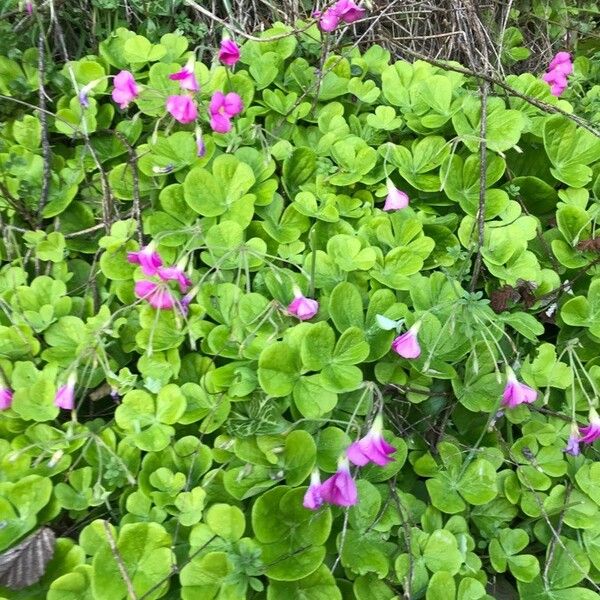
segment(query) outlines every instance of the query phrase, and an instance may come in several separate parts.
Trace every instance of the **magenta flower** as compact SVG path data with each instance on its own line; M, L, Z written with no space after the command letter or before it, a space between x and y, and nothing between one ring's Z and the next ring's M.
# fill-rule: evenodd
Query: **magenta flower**
M190 96L184 95L172 95L167 98L166 107L167 111L180 123L185 124L195 121L197 117L197 107L195 101Z
M564 452L572 455L573 456L578 456L580 453L579 442L580 444L579 434L579 430L576 423L572 423L570 435L567 442L567 446L563 450Z
M349 463L347 458L341 458L338 462L338 469L335 474L322 483L318 491L323 501L334 505L346 507L355 505L357 502L357 491L356 484L351 475L349 469Z
M331 32L342 22L350 24L362 18L365 14L365 10L356 5L352 0L340 0L331 7L322 13L318 12L313 13L314 17L319 18L319 25L322 31Z
M113 101L119 105L121 109L125 109L129 104L132 101L138 97L139 93L139 88L131 72L122 69L114 78L114 86L111 94Z
M193 56L188 59L188 60L185 66L179 71L168 76L170 80L179 81L180 89L195 92L199 91L199 85L194 72L195 61Z
M231 118L239 114L243 109L243 104L239 95L235 93L231 92L225 95L222 92L218 91L213 94L209 104L209 111L211 128L216 132L221 133L227 133L232 129Z
M534 402L537 397L537 391L518 381L514 373L510 367L507 367L507 380L503 395L502 404L509 408L513 408L523 403L529 404Z
M315 13L315 17L319 17L319 26L322 31L327 32L331 32L338 26L340 19L333 6L325 11L322 15L319 12Z
M59 408L72 411L74 407L75 386L77 379L76 373L72 372L67 379L67 383L60 386L56 393L54 403Z
M13 392L10 388L5 386L0 380L0 410L6 410L10 408L12 404L13 396Z
M321 482L318 469L315 469L311 475L311 482L304 496L303 503L304 507L311 510L316 510L320 508L324 501L321 495Z
M156 251L154 242L152 242L137 252L128 252L127 257L128 262L141 265L143 274L149 276L153 276L157 274L158 270L163 264L163 262L160 256Z
M157 273L161 280L166 281L172 280L178 282L181 292L185 294L192 282L183 270L187 259L185 259L176 265L168 267L159 267Z
M236 43L232 40L228 39L224 39L221 43L218 58L224 65L231 66L235 65L239 61L240 57L240 50Z
M383 209L385 211L398 210L406 208L409 203L409 198L407 194L394 186L392 181L388 177L387 182L387 186L388 194Z
M196 127L195 134L196 145L197 151L197 157L204 157L206 153L206 147L202 135L201 129L198 127Z
M380 413L375 419L371 428L367 434L361 439L355 442L347 449L346 454L349 460L354 464L358 466L363 466L371 462L380 466L384 466L394 460L389 456L396 451L396 448L386 442L382 435L383 427L383 420Z
M33 13L33 4L31 0L26 0L25 5L25 9L28 15L31 16Z
M417 335L421 325L421 321L417 321L407 332L395 338L392 343L392 350L404 358L418 358L422 352L419 344Z
M158 310L171 309L175 306L176 300L173 296L170 291L165 285L146 280L136 281L134 290L136 297L147 300L150 305Z
M319 304L316 300L305 297L297 287L294 287L294 299L287 308L288 312L303 321L313 318L317 313L319 309Z
M550 63L548 71L542 77L543 80L550 85L552 95L557 97L561 95L568 86L567 76L571 74L573 70L573 65L571 61L570 53L562 51L557 53L556 55Z
M600 417L597 412L594 408L590 408L589 413L589 425L579 428L581 435L579 442L591 444L595 441L600 438Z

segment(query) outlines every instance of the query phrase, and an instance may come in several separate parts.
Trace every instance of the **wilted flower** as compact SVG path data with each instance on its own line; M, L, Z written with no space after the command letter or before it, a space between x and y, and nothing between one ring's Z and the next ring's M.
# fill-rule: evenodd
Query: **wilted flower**
M154 242L152 242L137 252L128 252L127 257L128 262L138 264L140 265L144 274L148 276L152 276L157 274L158 268L162 266L163 262L160 256L156 251Z
M186 124L195 121L197 117L197 107L195 101L190 96L184 95L172 95L167 98L166 105L167 110L179 123Z
M388 177L387 182L387 188L388 192L383 209L384 211L399 210L407 207L409 203L409 198L407 194L394 186L392 181Z
M113 101L119 105L121 109L125 109L139 94L139 88L131 72L122 69L114 78L114 87L111 94Z
M195 134L196 145L197 151L197 157L204 157L206 153L206 147L203 138L201 129L198 127L196 127Z
M234 41L230 39L223 39L221 43L218 58L224 65L231 66L235 65L239 61L240 57L240 49Z
M321 494L321 482L318 469L315 469L311 474L311 482L304 496L303 505L306 509L315 510L321 507L324 501Z
M179 303L180 310L185 315L189 314L188 313L190 304L197 294L199 290L199 286L197 285L188 292L185 296L184 295Z
M592 443L600 438L600 417L595 409L592 407L589 411L589 425L579 428L581 435L579 441L583 443Z
M375 419L371 428L367 434L361 439L350 445L346 452L348 459L354 464L358 466L363 466L370 462L380 466L384 466L394 460L389 456L396 451L396 448L386 442L382 435L383 427L383 420L380 413Z
M404 358L418 358L422 352L418 340L417 335L421 325L421 321L417 321L407 332L395 338L392 343L392 350Z
M308 320L314 317L317 313L319 309L319 304L316 300L305 297L297 287L294 287L294 299L289 305L287 309L289 313L296 316L301 320Z
M168 76L170 80L178 81L181 89L195 92L199 91L199 85L194 72L195 60L193 56L188 59L188 60L185 66L179 71Z
M350 473L348 459L344 457L338 461L338 469L335 474L322 483L319 489L320 494L323 501L332 504L345 507L357 504L357 491L356 484Z
M239 114L243 109L243 104L239 95L233 92L224 95L221 91L216 91L213 95L210 101L209 106L210 123L211 127L215 132L222 133L227 133L232 129L231 118Z
M572 423L570 435L567 442L567 446L563 449L565 453L572 454L570 455L576 456L580 454L580 450L579 445L580 441L579 434L579 430L576 423Z
M135 283L134 290L136 297L147 300L150 305L157 309L172 309L177 302L165 284L159 284L151 281L141 280Z
M74 409L74 397L75 385L77 381L77 377L75 372L72 372L67 379L67 383L60 386L56 393L54 404L61 409L70 410Z
M12 404L13 396L13 391L9 387L5 385L1 377L0 378L0 410L6 410L10 408Z
M503 394L502 404L510 408L513 408L523 403L529 404L534 402L537 397L537 391L518 381L513 371L510 367L507 367L507 380Z
M88 99L89 92L100 82L99 78L90 82L80 89L78 96L79 104L84 108L89 108L89 97Z
M561 95L568 85L567 76L573 72L573 65L571 61L570 53L562 51L557 53L553 60L550 62L549 69L541 78L550 85L552 95L557 97Z

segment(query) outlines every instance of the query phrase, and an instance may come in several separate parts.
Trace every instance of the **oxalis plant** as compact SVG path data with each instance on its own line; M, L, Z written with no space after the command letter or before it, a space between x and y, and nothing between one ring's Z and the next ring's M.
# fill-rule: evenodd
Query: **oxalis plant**
M357 600L523 598L529 600L584 600L600 598L600 468L596 468L600 377L600 286L596 224L600 195L600 140L588 124L572 114L571 56L557 55L546 73L511 75L480 97L479 84L455 64L394 61L383 47L342 47L318 57L326 37L365 14L343 1L295 29L279 24L240 46L228 38L208 65L182 35L165 34L157 45L121 27L99 45L99 55L48 66L40 78L38 49L0 60L0 89L10 118L0 128L0 308L0 553L0 595L10 599L103 600L170 598ZM47 109L35 111L39 97L47 98Z

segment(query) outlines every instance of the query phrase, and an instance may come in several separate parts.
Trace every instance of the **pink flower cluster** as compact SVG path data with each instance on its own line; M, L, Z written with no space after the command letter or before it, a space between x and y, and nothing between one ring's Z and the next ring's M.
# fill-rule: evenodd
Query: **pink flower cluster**
M145 300L153 307L159 310L169 310L178 306L183 313L187 313L187 308L193 297L190 292L180 299L174 295L168 284L169 280L177 282L180 292L184 294L189 291L191 281L184 271L185 260L176 265L165 267L159 254L156 250L153 242L135 252L129 252L127 256L128 263L139 264L144 275L148 277L157 277L158 281L143 279L135 283L134 292L137 297Z
M571 55L567 52L562 51L557 53L551 62L548 71L543 75L542 79L551 86L551 91L552 95L559 97L567 87L568 83L567 78L573 71L573 65L571 61Z
M334 5L327 9L322 13L319 11L314 11L313 16L319 20L319 26L322 31L327 32L333 31L342 22L346 24L350 24L363 18L365 10L357 5L351 0L338 0Z
M337 471L330 477L322 483L317 469L311 474L311 481L303 499L303 506L311 510L317 510L325 503L345 507L355 505L358 501L356 484L350 473L350 462L359 467L372 463L383 467L394 460L389 456L397 450L384 440L382 433L383 429L383 423L381 414L376 417L370 430L363 438L350 445L345 454L339 459Z

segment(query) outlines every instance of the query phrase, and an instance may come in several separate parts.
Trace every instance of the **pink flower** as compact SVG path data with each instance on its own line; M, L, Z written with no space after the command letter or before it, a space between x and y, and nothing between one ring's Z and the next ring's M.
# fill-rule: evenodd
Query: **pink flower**
M189 306L197 294L200 287L196 286L186 294L181 300L179 304L179 308L183 315L187 316L189 310Z
M406 208L409 203L409 198L407 194L394 186L392 181L388 177L387 184L388 194L383 209L385 211L398 210Z
M332 6L324 12L320 17L319 24L320 29L325 32L331 32L338 26L340 19Z
M582 437L579 440L579 442L591 444L595 441L600 438L600 417L597 412L594 408L590 408L589 413L589 425L579 428Z
M66 384L60 386L56 393L54 403L59 408L67 410L72 410L74 407L74 392L77 379L76 373L74 372L69 375Z
M181 89L195 92L199 91L199 85L194 72L195 61L193 56L188 59L188 61L185 66L179 71L168 76L170 80L178 81Z
M503 395L502 405L513 408L523 403L529 404L534 402L537 397L537 391L518 381L514 373L510 367L507 367L507 380Z
M161 280L166 281L172 280L177 282L182 293L186 292L191 284L191 281L185 273L183 269L187 260L185 258L180 264L168 267L159 267L157 273Z
M580 443L579 435L579 431L576 423L573 423L571 427L571 431L570 435L568 439L567 446L563 450L564 452L572 455L573 456L577 456L580 454L579 441Z
M375 419L371 428L367 434L361 439L351 445L346 452L347 456L352 463L358 466L363 466L370 462L380 466L384 466L394 460L388 456L394 453L396 449L385 441L382 434L383 426L382 416L378 415Z
M129 104L132 101L138 97L139 93L139 88L131 72L122 69L114 78L114 86L111 94L113 101L119 105L121 109L125 109Z
M197 157L204 157L206 153L206 147L202 135L201 129L198 127L196 127L195 134L196 145L197 151Z
M150 305L157 309L172 309L176 302L170 291L165 285L146 280L140 280L135 283L134 293L139 298L147 300Z
M549 70L558 70L565 75L571 74L573 70L573 65L571 61L571 54L565 51L562 51L557 53L549 65Z
M340 21L350 24L362 18L366 10L358 6L351 0L340 0L331 7L322 13L316 12L312 15L319 19L319 25L322 31L328 32L332 31L339 25Z
M224 65L231 66L235 65L239 61L240 57L240 50L236 43L232 40L228 39L224 39L221 43L218 58Z
M6 410L10 408L12 404L13 396L13 391L9 388L0 383L0 410Z
M422 352L418 340L417 335L421 325L421 321L417 321L407 332L395 338L392 343L392 350L404 358L418 358Z
M162 266L163 262L160 256L156 251L154 242L152 242L137 252L128 252L127 257L128 262L141 265L143 274L149 276L153 276L157 274L158 268Z
M231 92L226 95L217 90L213 95L209 104L209 111L211 128L216 132L221 133L227 133L232 129L231 118L239 114L243 109L243 104L239 95L235 93Z
M197 107L195 102L191 97L184 95L172 95L167 98L166 107L167 111L180 123L185 124L195 121L197 117Z
M312 510L316 510L321 507L324 501L321 495L321 482L318 468L312 472L310 485L305 494L303 501L303 506L308 509Z
M25 5L25 9L29 16L31 16L33 13L33 4L31 0L26 0Z
M357 504L357 491L356 484L349 472L349 463L347 458L341 458L338 462L338 468L337 472L323 483L318 490L323 501L332 504L345 507Z
M571 61L570 53L562 51L557 53L556 55L550 63L548 71L541 78L550 85L552 95L557 97L561 95L568 86L567 76L571 74L573 70L573 65Z
M316 300L305 297L298 288L294 287L294 300L289 305L287 309L289 313L297 317L302 321L311 319L316 315L319 309L319 304Z

